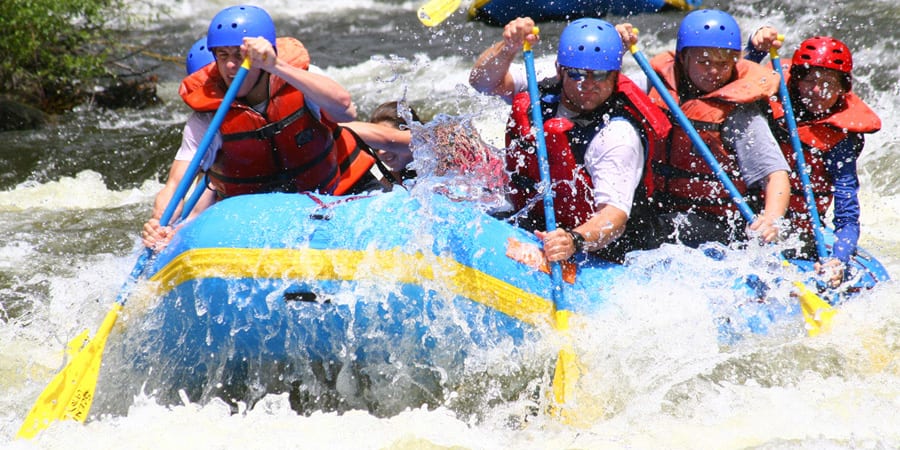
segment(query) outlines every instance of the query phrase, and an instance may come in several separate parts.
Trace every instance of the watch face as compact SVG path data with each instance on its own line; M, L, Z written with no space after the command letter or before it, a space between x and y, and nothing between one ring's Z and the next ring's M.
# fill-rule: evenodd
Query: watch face
M573 231L568 231L573 241L576 253L582 251L585 239L580 233Z

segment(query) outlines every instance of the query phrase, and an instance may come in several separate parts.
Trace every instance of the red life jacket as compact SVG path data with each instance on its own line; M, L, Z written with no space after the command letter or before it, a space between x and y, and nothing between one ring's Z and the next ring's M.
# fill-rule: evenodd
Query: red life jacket
M625 117L637 127L645 143L645 160L647 164L642 182L638 187L635 199L653 194L653 182L648 166L653 154L663 149L671 126L667 118L632 81L620 72L616 91L607 102L611 108L591 114L586 121L577 120L578 124L568 119L554 117L557 104L542 103L546 147L552 187L555 194L554 211L559 226L568 229L574 228L586 222L595 212L591 178L584 166L584 155L590 140L598 131L604 115ZM531 123L531 109L530 98L527 92L521 92L514 97L510 122L507 128L507 144L506 163L513 185L509 196L515 210L521 210L531 203L535 203L528 217L543 228L543 207L535 187L541 180ZM542 86L544 92L560 92L560 85L554 82ZM578 135L582 139L569 139Z
M769 99L778 89L778 77L776 73L750 61L739 60L736 67L738 78L719 89L681 104L676 88L675 61L675 52L667 52L652 58L651 64L655 72L660 75L670 94L679 104L686 117L691 121L698 133L727 174L740 174L736 155L732 149L726 148L721 139L721 126L736 106ZM668 151L657 152L653 167L658 198L665 211L702 211L718 216L737 212L730 195L700 155L694 149L688 133L674 122L674 126ZM650 93L650 98L658 105L668 111L667 106L655 87ZM747 194L747 188L741 177L732 175L732 180L740 193Z
M881 121L874 111L852 92L846 92L842 100L843 107L829 116L808 121L798 122L797 129L803 150L805 163L809 172L809 179L820 217L824 215L833 201L833 178L826 168L826 156L836 145L853 134L877 132L881 127ZM770 105L776 125L776 135L786 159L792 167L791 178L792 193L789 208L794 226L808 231L812 229L803 187L796 165L796 159L784 116L783 104L773 100ZM784 71L786 84L790 78L790 65L785 65Z
M240 101L234 101L220 128L223 142L209 171L212 185L222 197L254 193L278 191L282 192L317 191L332 193L337 188L340 176L332 129L313 115L306 106L302 93L282 79L262 72L260 76L268 76L269 98L264 116ZM192 74L183 81L180 90L183 100L196 112L210 112L218 109L227 88L214 64ZM300 42L292 38L278 38L279 57L296 67L306 70L309 66L309 55Z

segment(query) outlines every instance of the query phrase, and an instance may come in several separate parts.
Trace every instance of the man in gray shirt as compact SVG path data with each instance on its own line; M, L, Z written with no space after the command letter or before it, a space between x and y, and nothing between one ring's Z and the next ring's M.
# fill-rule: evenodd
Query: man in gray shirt
M789 167L770 129L761 107L777 90L778 74L754 63L740 59L742 42L737 24L732 17L722 11L701 10L688 14L679 27L676 51L663 53L652 59L651 65L691 121L726 173L750 203L760 200L754 194L760 193L762 198L760 213L747 227L745 235L769 242L778 239L780 226L790 198ZM744 223L733 204L729 194L698 155L689 138L688 131L675 127L668 154L654 156L655 201L661 209L662 239L694 246L711 241L726 243L745 239L742 230ZM634 45L638 39L629 23L616 26L626 46ZM633 76L633 80L662 105L661 94L651 89L645 76Z

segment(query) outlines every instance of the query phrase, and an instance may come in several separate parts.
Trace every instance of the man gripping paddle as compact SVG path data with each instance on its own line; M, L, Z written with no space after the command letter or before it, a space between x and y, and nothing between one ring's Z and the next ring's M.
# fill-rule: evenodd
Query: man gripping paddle
M638 221L651 220L653 216L646 204L648 186L644 183L648 156L662 143L670 128L665 116L628 78L620 73L624 49L614 26L602 20L585 18L572 22L561 34L556 63L556 76L542 81L539 85L552 188L556 195L554 209L560 228L549 232L542 231L544 210L540 202L540 182L530 118L530 102L525 71L510 66L525 42L535 43L539 38L533 33L534 21L529 18L517 18L505 26L502 39L481 54L470 73L470 84L480 92L501 97L512 105L512 125L507 131L507 139L513 144L507 154L507 170L512 173L511 199L523 227L534 230L544 243L544 251L549 261L562 261L582 252L588 252L612 261L621 261L627 251L653 246L642 235L628 232Z

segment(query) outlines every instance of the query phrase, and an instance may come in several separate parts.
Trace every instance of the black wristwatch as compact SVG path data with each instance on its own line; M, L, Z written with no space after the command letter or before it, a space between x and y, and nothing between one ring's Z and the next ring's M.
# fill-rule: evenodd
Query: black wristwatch
M573 230L566 230L572 239L576 254L577 253L582 252L584 248L585 240L584 236L577 232Z

